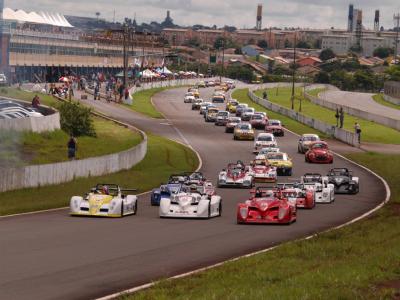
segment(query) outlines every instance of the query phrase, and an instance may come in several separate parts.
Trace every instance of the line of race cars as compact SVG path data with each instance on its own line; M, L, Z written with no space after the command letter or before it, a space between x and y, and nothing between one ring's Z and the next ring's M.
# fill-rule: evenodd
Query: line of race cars
M224 126L227 133L233 133L233 140L254 140L252 151L256 156L248 165L239 160L230 164L218 174L217 188L243 188L250 189L249 199L237 205L237 224L289 224L297 220L297 208L313 209L317 203L333 203L336 193L355 194L359 191L359 177L353 177L352 172L345 168L332 168L326 176L315 173L306 173L298 180L288 183L278 183L278 176L292 176L293 163L288 154L280 151L277 138L285 135L283 124L278 120L269 120L266 113L256 111L247 105L232 99L228 101L223 111L212 103L226 101L226 92L229 88L217 88L209 103L201 100L198 88L190 88L184 98L184 103L191 103L193 110L198 110L206 122L211 122L218 126ZM150 202L152 206L159 206L159 217L164 218L210 218L222 215L222 199L213 183L200 172L171 175L167 183L151 191ZM137 196L122 194L133 189L123 189L114 184L99 184L83 197L77 196L71 198L70 209L71 215L117 217L137 214ZM298 141L298 153L304 153L306 163L333 163L333 156L326 143L315 134L304 134ZM269 183L273 186L255 186L256 183ZM254 128L263 131L256 134Z

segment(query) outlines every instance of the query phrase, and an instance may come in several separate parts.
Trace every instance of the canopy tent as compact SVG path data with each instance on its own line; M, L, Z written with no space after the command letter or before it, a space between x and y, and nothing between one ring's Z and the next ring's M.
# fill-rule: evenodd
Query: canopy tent
M14 11L13 9L7 8L3 8L3 19L9 21L14 21L20 23L29 23L49 25L61 27L73 27L63 15L58 13L38 12L40 13L32 12L28 13L23 10L18 10Z
M155 73L154 74L151 70L147 69L143 71L142 74L142 78L150 78L159 77L159 75Z

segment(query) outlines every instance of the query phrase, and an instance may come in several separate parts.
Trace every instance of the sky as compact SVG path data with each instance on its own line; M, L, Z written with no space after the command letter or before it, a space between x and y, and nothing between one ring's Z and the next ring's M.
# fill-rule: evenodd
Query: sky
M400 0L359 0L350 2L346 0L209 0L81 0L37 0L33 1L21 0L5 0L5 7L16 9L23 9L27 11L41 11L58 12L67 15L72 15L94 17L96 12L100 12L102 18L112 21L114 14L117 21L122 21L124 17L135 18L140 23L154 21L160 22L165 19L166 11L170 10L174 23L183 26L198 24L210 26L215 25L219 26L230 25L240 28L254 28L256 21L256 12L257 4L263 4L263 28L276 27L329 28L347 28L347 20L348 6L351 2L355 7L363 10L363 23L366 28L373 28L374 11L380 8L381 18L381 26L388 28L393 28L393 14L400 11Z

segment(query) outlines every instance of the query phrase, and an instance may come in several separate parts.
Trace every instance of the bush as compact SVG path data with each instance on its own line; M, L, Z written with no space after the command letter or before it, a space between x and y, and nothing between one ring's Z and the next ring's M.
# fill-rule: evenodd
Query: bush
M89 136L96 137L96 133L94 128L93 121L90 114L91 110L88 108L82 106L78 103L68 102L63 102L59 108L60 114L60 121L62 130L66 132L75 136Z

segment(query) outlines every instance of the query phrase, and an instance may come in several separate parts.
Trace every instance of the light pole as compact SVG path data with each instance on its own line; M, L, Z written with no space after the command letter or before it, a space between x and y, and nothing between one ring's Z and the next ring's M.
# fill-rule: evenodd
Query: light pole
M400 63L398 59L397 60L398 54L398 49L399 37L399 33L400 27L399 29L400 23L400 15L398 12L397 16L395 13L394 18L394 22L396 29L396 39L395 43L394 60L395 64L399 64Z
M292 87L291 104L291 109L294 110L294 106L295 90L295 80L296 62L296 49L297 35L295 30L294 41L293 54L294 58L293 63L292 82Z

